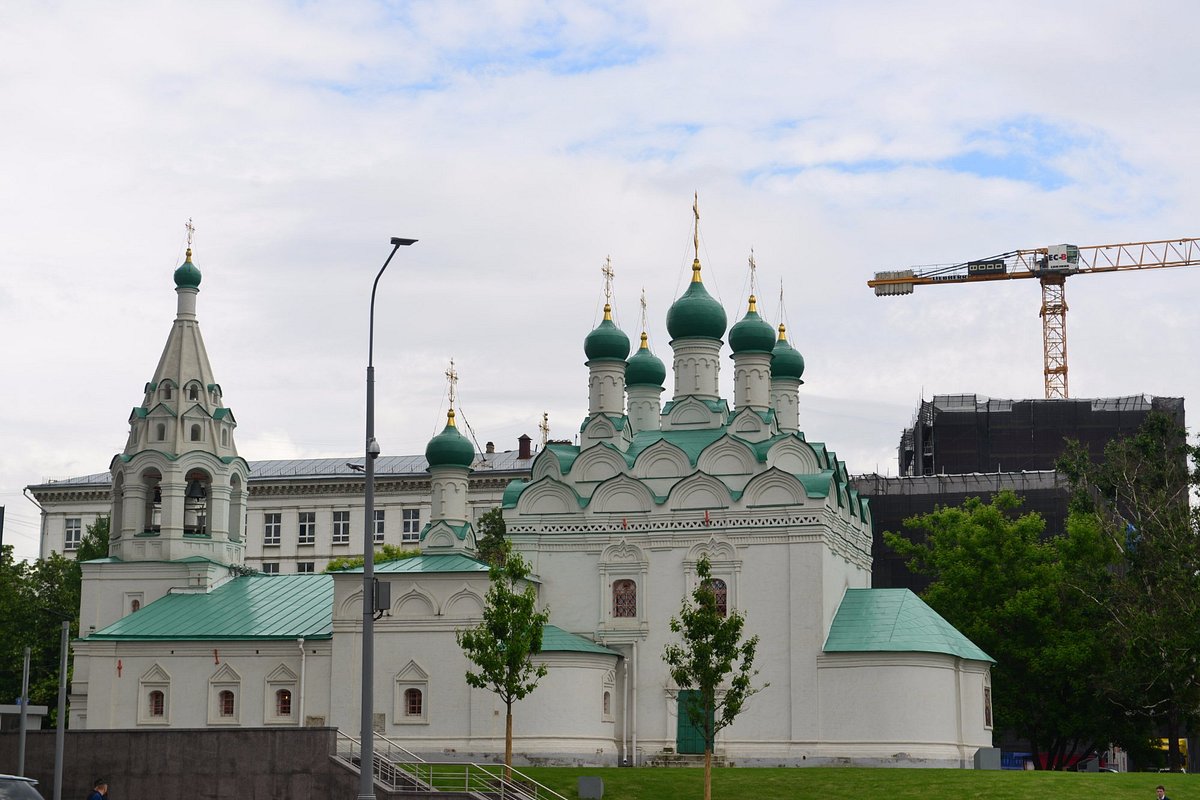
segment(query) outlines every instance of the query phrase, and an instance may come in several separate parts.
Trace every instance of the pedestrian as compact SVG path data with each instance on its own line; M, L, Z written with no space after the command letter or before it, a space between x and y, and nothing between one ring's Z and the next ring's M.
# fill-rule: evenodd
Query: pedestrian
M88 800L106 800L108 793L108 786L105 778L97 778L94 783L92 792L88 795Z
M1157 800L1169 800L1169 798L1167 797L1165 789L1163 785L1157 785L1156 790Z

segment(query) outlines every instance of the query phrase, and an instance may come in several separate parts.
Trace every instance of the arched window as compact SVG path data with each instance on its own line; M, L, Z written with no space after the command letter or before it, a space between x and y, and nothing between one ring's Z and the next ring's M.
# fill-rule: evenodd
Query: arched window
M141 604L140 600L134 598L131 602L131 613L136 612L140 610Z
M198 424L193 424L190 429L190 441L197 442L202 440L201 433L201 426Z
M161 390L162 400L172 400L172 386L168 383L163 383Z
M235 710L235 700L234 693L229 690L222 690L218 696L219 713L221 717L233 717Z
M228 446L228 428L222 428L221 433L221 446Z
M617 618L636 618L637 612L636 583L632 580L624 579L615 581L612 588L613 598L613 616Z
M156 426L156 441L164 441L166 437L165 436L166 427L164 423L158 423Z
M188 399L191 401L197 401L199 398L199 387L195 384L191 384L188 389Z
M602 700L602 714L606 717L611 715L611 693L604 690Z
M404 701L405 715L411 717L419 717L423 715L423 696L421 690L414 688L410 688L404 691Z
M711 579L710 586L716 598L716 606L718 613L722 616L727 616L728 610L728 591L726 583L721 579Z
M276 716L281 717L286 717L291 716L292 698L291 690L286 689L278 689L275 694Z
M153 717L160 717L164 716L165 708L165 696L163 692L159 690L150 691L149 698L149 715Z

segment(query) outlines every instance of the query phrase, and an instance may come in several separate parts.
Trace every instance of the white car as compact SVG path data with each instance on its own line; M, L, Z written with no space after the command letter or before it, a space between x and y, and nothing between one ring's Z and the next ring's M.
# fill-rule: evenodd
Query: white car
M45 800L35 787L38 781L32 779L18 776L0 774L0 800Z

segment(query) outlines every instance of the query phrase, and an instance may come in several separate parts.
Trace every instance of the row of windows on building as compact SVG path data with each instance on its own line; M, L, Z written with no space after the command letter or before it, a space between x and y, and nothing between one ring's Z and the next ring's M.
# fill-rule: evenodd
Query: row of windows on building
M190 442L204 442L205 440L202 424L192 423L188 431L188 437ZM168 432L167 423L163 422L154 423L154 441L162 442L166 441ZM229 446L229 431L228 427L223 426L220 430L220 442L222 446Z
M638 614L637 599L637 582L631 579L620 579L612 582L612 617L617 618L636 618ZM711 579L709 584L715 596L717 609L721 616L726 616L728 612L728 588L726 582L721 579Z
M420 541L421 523L421 511L418 507L401 509L401 544L416 544ZM332 514L332 545L349 545L351 540L351 510L334 510ZM297 528L297 545L312 545L316 544L317 516L316 511L303 511L298 513ZM281 546L283 537L282 512L265 512L263 527L263 546ZM375 509L374 515L373 541L377 544L385 542L386 522L386 509Z
M174 391L173 384L166 379L159 384L159 396L161 400L166 401L172 400L174 396ZM188 384L185 390L185 395L188 401L199 401L201 396L201 386L198 382L193 382ZM211 399L214 404L219 396L217 388L213 385L210 392Z

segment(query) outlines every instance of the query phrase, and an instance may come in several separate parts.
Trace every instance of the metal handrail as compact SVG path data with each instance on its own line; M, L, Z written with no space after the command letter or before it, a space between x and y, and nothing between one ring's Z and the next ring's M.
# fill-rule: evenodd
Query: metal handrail
M393 792L419 792L442 791L466 792L484 800L568 800L563 796L516 769L511 770L513 780L506 779L504 765L483 765L472 762L427 761L384 736L375 734L372 771L376 780ZM360 740L339 731L337 736L335 757L361 769Z

